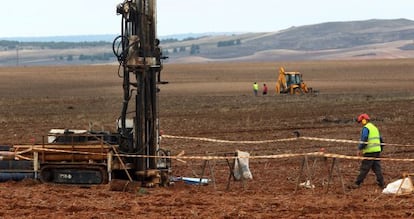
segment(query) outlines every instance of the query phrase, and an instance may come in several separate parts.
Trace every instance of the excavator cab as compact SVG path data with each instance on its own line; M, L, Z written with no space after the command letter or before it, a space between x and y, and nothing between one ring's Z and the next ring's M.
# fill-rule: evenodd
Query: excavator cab
M298 72L287 72L286 76L287 80L287 87L286 92L288 92L290 94L302 94L306 92L302 89L303 86L307 87L306 86L302 81L302 75Z
M302 81L301 77L302 77L300 73L298 72L288 72L285 77L286 77L287 87L291 87L293 85L299 85Z

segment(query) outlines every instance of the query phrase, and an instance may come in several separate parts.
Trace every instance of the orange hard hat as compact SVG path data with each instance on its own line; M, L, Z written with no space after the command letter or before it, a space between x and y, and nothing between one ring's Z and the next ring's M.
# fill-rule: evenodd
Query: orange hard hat
M368 114L362 113L364 114L359 115L357 119L358 123L359 123L364 119L368 121L369 119L370 121L370 118Z

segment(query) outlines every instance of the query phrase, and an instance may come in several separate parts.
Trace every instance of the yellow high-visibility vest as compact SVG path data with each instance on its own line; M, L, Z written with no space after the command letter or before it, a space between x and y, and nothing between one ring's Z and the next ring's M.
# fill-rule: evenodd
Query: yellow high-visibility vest
M368 128L369 132L368 138L368 142L366 146L363 150L363 153L370 153L381 152L381 148L380 133L377 127L371 123L367 123L364 127Z

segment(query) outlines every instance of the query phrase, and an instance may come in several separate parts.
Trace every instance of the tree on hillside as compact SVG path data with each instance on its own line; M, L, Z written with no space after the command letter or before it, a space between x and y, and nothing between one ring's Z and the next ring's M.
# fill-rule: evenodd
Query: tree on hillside
M192 44L190 50L190 55L199 54L200 52L200 46L198 45Z
M217 44L217 47L223 47L228 46L241 45L241 40L239 39L235 40L221 41L220 40Z

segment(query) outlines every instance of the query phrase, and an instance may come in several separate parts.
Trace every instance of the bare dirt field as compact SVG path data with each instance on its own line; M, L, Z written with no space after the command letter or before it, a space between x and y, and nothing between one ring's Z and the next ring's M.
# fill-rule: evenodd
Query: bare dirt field
M170 82L160 86L159 103L160 126L165 135L198 137L234 141L230 142L217 142L169 138L162 138L162 147L171 150L173 155L184 151L186 155L220 155L238 150L247 151L253 156L268 155L287 155L301 153L317 152L324 148L326 152L354 156L358 145L340 142L299 139L291 141L259 142L265 140L291 139L298 130L301 136L358 141L361 126L353 120L361 113L368 113L380 130L386 143L399 144L386 146L382 157L393 158L414 158L413 148L400 146L414 144L414 59L399 60L328 61L250 63L165 64L162 80ZM212 160L204 175L215 180L215 185L199 186L176 182L174 186L163 188L142 188L135 192L111 192L108 185L85 187L41 184L30 180L0 183L0 217L5 218L243 218L398 218L413 217L413 195L384 195L376 184L374 175L370 173L360 189L343 191L340 175L346 185L353 182L358 173L360 160L339 159L330 186L327 186L328 170L333 158L309 158L310 171L302 172L311 176L315 189L296 188L304 156L287 157L250 159L250 168L254 178L244 183L231 181L230 187L227 191L229 169L225 160ZM0 120L1 126L0 145L8 145L41 142L44 135L52 128L88 129L90 123L96 129L114 130L116 120L120 115L122 100L122 80L117 75L117 66L74 66L68 67L30 67L0 68ZM301 71L307 85L318 91L318 95L289 96L273 94L278 66L285 66L287 71ZM414 173L412 162L382 161L384 176L387 183L400 179L403 172ZM173 160L173 176L200 177L202 170L203 160L189 160L185 163ZM268 84L270 95L253 97L252 85L255 81ZM258 141L255 143L242 143L238 141ZM300 177L300 182L305 181L305 177Z

